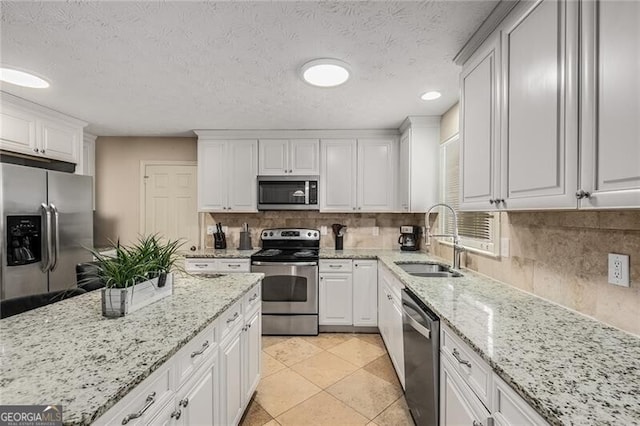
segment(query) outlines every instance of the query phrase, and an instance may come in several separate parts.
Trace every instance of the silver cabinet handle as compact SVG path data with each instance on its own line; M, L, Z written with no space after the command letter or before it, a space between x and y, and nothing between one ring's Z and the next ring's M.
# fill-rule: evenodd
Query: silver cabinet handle
M55 270L57 266L58 256L60 250L59 225L59 214L58 210L54 204L50 204L50 207L53 212L54 222L54 254L52 263L51 267L51 271Z
M495 202L496 204L496 200L492 199L489 199L489 203L493 205Z
M591 197L591 193L583 190L582 189L578 191L575 194L578 199L589 198Z
M209 345L209 343L210 342L206 341L205 342L202 346L202 347L199 351L195 351L191 353L191 358L193 358L200 355L206 350Z
M483 426L482 423L479 422L475 420L473 420L472 425L473 426Z
M171 418L175 418L177 421L181 416L181 411L179 408L171 413Z
M194 264L192 265L198 268L205 268L209 265L207 264Z
M231 207L227 207L227 210L231 210Z
M392 299L391 295L388 295L387 293L387 298L388 300L392 300Z
M226 320L227 324L234 322L239 316L239 313L237 312L236 311L233 317Z
M45 153L45 150L43 149L42 148L40 152L43 154Z
M241 265L239 264L229 264L227 265L229 268L233 268L236 269L241 267Z
M33 151L37 153L38 152L40 151L36 148L34 148Z
M331 268L341 268L344 266L342 265L330 265L332 264L328 265Z
M122 421L122 425L126 425L130 420L138 418L142 416L151 406L155 401L156 392L153 392L147 396L144 407L139 411L137 413L133 413L128 415L124 417Z
M184 399L180 400L178 405L186 408L187 407L189 403L189 400L186 396Z
M289 171L289 173L292 173L293 172L291 168Z
M471 362L467 360L462 359L459 352L458 352L457 348L454 348L452 352L452 354L457 361L461 364L465 365L470 368L472 367Z
M253 295L249 300L249 302L251 302L255 300L256 298L257 300L258 295L257 293Z

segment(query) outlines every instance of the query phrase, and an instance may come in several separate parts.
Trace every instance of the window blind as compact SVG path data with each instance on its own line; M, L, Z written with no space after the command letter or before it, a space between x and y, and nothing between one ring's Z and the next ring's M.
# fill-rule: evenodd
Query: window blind
M469 247L492 251L496 221L493 213L481 212L460 212L460 166L459 162L460 154L460 145L459 138L455 137L441 145L441 162L442 166L441 187L441 198L443 202L453 207L458 216L458 227L462 245ZM440 209L439 218L442 233L452 234L454 229L453 216L448 209Z

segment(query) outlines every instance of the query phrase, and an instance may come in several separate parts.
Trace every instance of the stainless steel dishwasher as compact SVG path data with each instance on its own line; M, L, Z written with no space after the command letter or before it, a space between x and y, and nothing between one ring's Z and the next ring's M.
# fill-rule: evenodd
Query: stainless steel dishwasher
M403 330L404 359L405 373L405 397L412 416L417 426L438 426L439 420L439 318L420 301L417 297L407 290L402 290Z

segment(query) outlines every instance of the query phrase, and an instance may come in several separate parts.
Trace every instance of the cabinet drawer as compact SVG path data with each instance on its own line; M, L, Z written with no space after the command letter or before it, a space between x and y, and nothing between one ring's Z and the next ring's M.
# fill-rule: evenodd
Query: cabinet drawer
M150 420L175 396L172 387L173 382L172 377L174 370L167 366L163 366L155 372L136 387L111 409L97 420L95 424L100 425L109 425L114 424L119 425L126 424L127 426L136 425L149 424ZM139 415L139 417L132 418L132 416Z
M216 327L217 321L208 326L194 338L184 347L180 350L176 356L176 368L177 388L186 382L194 372L215 353L218 345Z
M320 260L319 267L319 272L352 272L352 260L348 259L340 259L338 260Z
M248 318L250 314L260 307L261 303L261 284L258 284L252 288L244 297L243 303L245 316Z
M250 272L250 259L218 259L217 272Z
M492 371L487 363L483 360L447 326L441 323L441 352L452 364L465 382L485 405L490 408L491 400L491 387Z
M186 258L185 261L185 271L191 273L210 273L217 272L217 260L212 258Z
M235 327L242 325L243 321L244 321L243 317L242 302L238 301L225 311L220 318L218 323L219 337L221 342Z
M497 425L502 426L514 425L525 426L538 426L549 424L536 412L510 387L500 378L494 372L493 377L493 408L492 413Z

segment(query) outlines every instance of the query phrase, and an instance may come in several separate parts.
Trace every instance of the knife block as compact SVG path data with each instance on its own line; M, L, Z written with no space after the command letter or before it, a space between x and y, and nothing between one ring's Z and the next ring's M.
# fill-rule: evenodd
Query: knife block
M224 233L223 233L218 232L213 234L214 244L214 248L217 249L226 249L226 237Z

